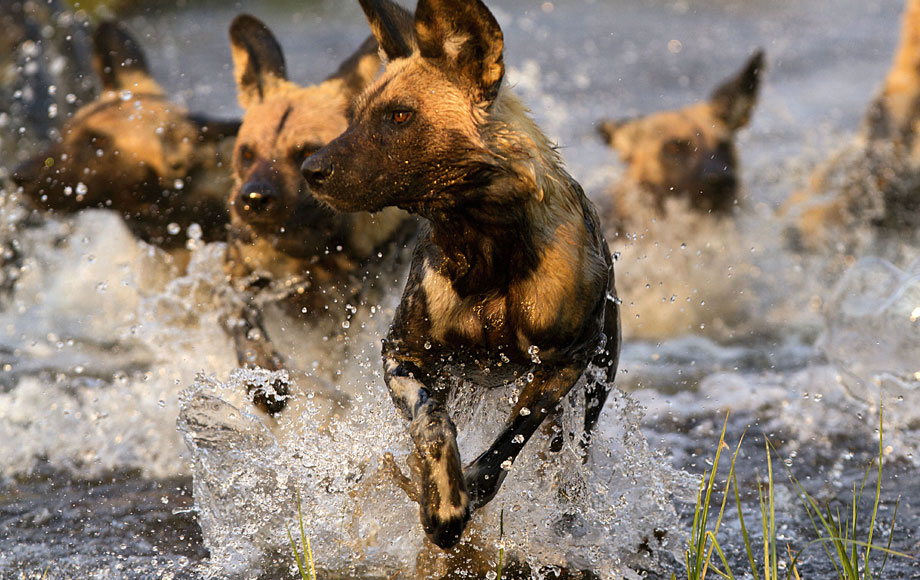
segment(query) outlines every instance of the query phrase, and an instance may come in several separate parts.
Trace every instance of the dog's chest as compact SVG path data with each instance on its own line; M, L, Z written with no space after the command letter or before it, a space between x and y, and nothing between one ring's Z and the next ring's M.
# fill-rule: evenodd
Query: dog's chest
M515 305L509 301L508 296L497 292L467 296L460 296L447 278L432 268L427 267L422 282L430 339L438 343L450 344L455 347L503 351L514 357L521 349L521 344L527 330L518 327Z

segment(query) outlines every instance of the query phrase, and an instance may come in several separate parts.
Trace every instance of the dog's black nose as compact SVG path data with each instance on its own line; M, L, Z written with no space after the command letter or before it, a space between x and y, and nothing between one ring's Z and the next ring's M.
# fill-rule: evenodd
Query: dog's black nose
M256 182L251 182L246 184L242 187L239 195L237 201L244 211L257 213L262 212L269 208L273 203L277 197L273 188L268 184Z
M333 174L334 170L332 163L322 153L312 155L306 159L302 165L301 170L304 177L310 187L315 189L321 187L326 180Z

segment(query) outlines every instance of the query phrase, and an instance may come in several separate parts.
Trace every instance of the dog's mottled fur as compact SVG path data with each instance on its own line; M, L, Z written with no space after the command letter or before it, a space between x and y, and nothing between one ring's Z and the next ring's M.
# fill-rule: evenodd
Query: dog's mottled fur
M228 202L232 223L226 265L233 286L246 298L239 316L228 319L241 365L278 370L283 361L270 341L261 318L266 301L279 303L290 317L316 324L317 318L342 316L346 305L359 305L387 285L379 278L379 265L408 262L407 243L414 233L416 220L394 207L378 213L338 214L312 197L299 169L305 158L343 132L347 125L345 113L352 100L374 77L381 68L376 41L371 37L330 78L314 86L301 86L287 79L285 60L277 40L263 23L251 16L241 14L229 27L239 102L245 111L233 155L234 188ZM253 392L256 403L271 414L283 409L284 398ZM343 333L340 319L333 327Z
M185 236L176 235L169 224L177 224L182 232L192 223L200 224L205 242L225 239L228 216L225 199L230 186L229 155L239 122L211 120L190 115L184 108L168 100L159 84L151 77L142 50L123 26L107 21L99 24L94 33L94 64L104 90L97 99L78 110L62 130L60 141L21 164L13 171L13 179L38 208L67 214L87 207L108 208L121 213L132 232L142 240L169 249L185 246Z
M607 143L616 150L626 165L625 179L614 190L612 219L617 222L628 221L639 205L648 205L659 214L664 211L665 201L670 198L683 198L693 210L723 214L730 212L737 205L739 192L738 161L735 140L736 132L748 124L756 102L764 60L762 52L757 51L737 74L719 85L708 99L677 110L662 111L630 119L601 121L599 131Z
M920 130L920 0L906 0L900 39L891 67L878 94L867 109L859 136L814 172L806 188L790 196L779 210L780 215L792 222L786 236L794 248L809 251L828 249L851 252L868 242L891 240L897 243L917 240L920 233L920 142L917 138Z
M458 543L471 512L494 498L510 466L530 438L592 363L604 369L600 376L587 376L585 442L597 420L617 368L620 336L618 303L615 297L612 260L592 204L564 168L558 154L503 83L503 35L491 12L478 0L420 0L414 18L389 0L360 0L388 62L383 74L355 103L347 131L304 162L303 171L313 193L339 211L377 211L393 205L424 217L427 223L416 246L404 294L383 347L384 377L395 403L409 421L422 524L430 540L445 549ZM511 413L490 447L464 468L457 448L455 428L445 403L458 378L486 387L517 383L521 390Z

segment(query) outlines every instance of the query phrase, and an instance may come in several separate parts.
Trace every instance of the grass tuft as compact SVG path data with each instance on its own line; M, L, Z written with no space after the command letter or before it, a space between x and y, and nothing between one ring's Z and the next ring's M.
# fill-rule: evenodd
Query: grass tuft
M883 408L880 403L879 420L879 439L873 509L868 524L868 537L864 540L856 540L858 532L859 509L868 479L873 467L870 463L858 488L854 485L851 503L842 513L839 508L835 510L826 501L820 506L787 468L788 477L793 484L818 537L806 545L799 554L813 544L821 544L836 573L838 580L874 580L883 578L882 573L889 556L903 557L914 560L911 556L891 549L894 529L900 498L896 502L889 528L887 544L884 548L873 543L881 492L883 452ZM870 557L872 550L885 554L877 572L873 572Z
M767 478L758 484L758 498L762 538L762 560L760 567L743 514L735 467L741 441L735 449L716 522L710 529L708 518L714 502L713 493L716 487L716 476L723 448L727 449L725 438L728 417L726 416L711 471L704 471L699 490L685 556L687 580L704 580L710 569L721 578L734 580L735 576L719 543L719 533L730 488L735 498L738 521L751 574L754 580L770 580L780 580L779 556L780 550L776 534L776 508L774 500L774 475L772 459L774 453L780 458L779 452L765 439ZM883 439L883 416L880 406L879 421L879 438L874 501L866 538L858 539L859 510L872 467L868 467L860 485L854 486L851 502L843 511L832 509L828 501L820 505L804 488L786 466L786 472L802 503L818 537L796 553L788 543L786 549L790 562L783 578L801 580L797 566L805 550L815 544L821 544L829 561L835 569L838 580L880 580L889 555L916 560L911 556L891 549L900 497L896 503L888 531L887 545L883 547L874 543L882 481ZM871 566L870 555L873 551L885 554L876 572ZM723 568L717 568L711 560L715 552ZM677 580L676 572L670 578Z

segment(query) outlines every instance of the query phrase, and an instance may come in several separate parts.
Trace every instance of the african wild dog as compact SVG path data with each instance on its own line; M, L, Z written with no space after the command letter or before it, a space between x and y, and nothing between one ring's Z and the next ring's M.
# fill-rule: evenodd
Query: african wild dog
M663 111L620 121L604 120L599 126L600 134L619 154L626 165L626 180L616 190L614 220L628 219L636 204L635 195L651 198L647 200L659 212L663 211L666 199L675 197L687 200L690 208L703 212L729 213L738 201L737 155L734 141L735 133L749 122L757 98L760 76L764 66L763 54L758 50L737 74L716 88L708 100L696 103L678 110ZM635 190L633 197L628 190Z
M906 0L899 43L890 69L879 92L865 114L860 134L813 173L808 187L789 196L778 212L792 222L786 237L793 247L800 250L839 249L849 253L867 240L871 243L889 240L897 244L920 239L920 101L920 0Z
M392 266L408 262L406 245L416 229L416 220L395 207L376 213L337 214L311 196L299 168L307 157L346 130L346 110L354 96L370 82L380 69L377 42L371 37L324 82L303 87L287 79L284 56L276 39L264 24L250 15L239 15L229 27L239 103L245 110L233 157L234 187L229 199L231 229L226 266L232 284L245 298L236 317L227 320L241 365L276 370L282 367L282 358L270 342L262 320L263 308L277 303L289 317L309 322L320 332L343 334L342 319L347 305L359 305L387 286L378 276L381 262ZM255 391L254 400L262 409L274 414L283 408L284 398ZM277 383L274 389L284 396L285 386Z
M167 99L162 88L150 75L144 55L136 42L122 26L111 22L101 22L94 32L94 65L104 90L97 99L78 110L62 130L60 141L14 169L13 178L37 207L66 214L88 207L108 208L121 213L132 232L142 240L169 249L185 246L185 237L175 235L175 224L183 230L192 223L200 224L205 241L225 240L228 217L225 199L230 186L229 155L239 122L209 120L190 115L185 109Z
M0 180L6 180L13 165L25 159L23 153L36 151L50 144L51 137L59 128L59 121L93 98L94 92L90 44L86 11L73 12L64 0L45 0L41 2L6 1L0 3L0 86Z
M617 368L620 334L611 256L593 207L576 181L565 171L558 153L529 117L521 102L503 85L503 34L491 12L478 0L419 0L414 18L389 0L360 0L388 62L383 75L356 100L346 132L305 161L302 170L314 195L341 211L377 211L393 205L424 217L427 223L416 246L404 294L383 347L384 377L395 403L409 421L422 524L430 540L445 550L458 542L472 511L494 498L511 465L529 439L593 362L604 370L602 377L590 372L587 381L584 443L597 421ZM511 414L488 450L463 468L456 441L456 430L445 404L456 379L465 379L484 388L515 383L521 388Z

